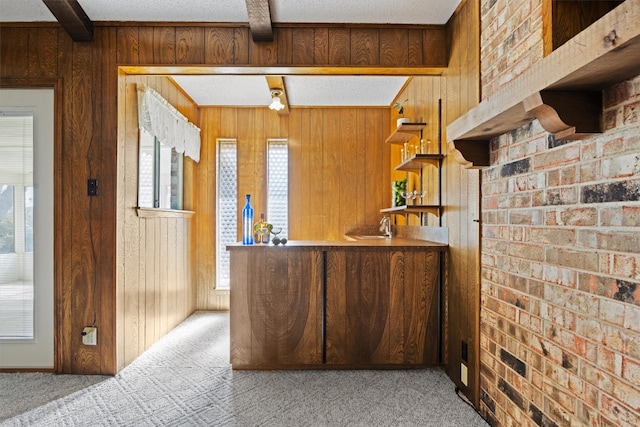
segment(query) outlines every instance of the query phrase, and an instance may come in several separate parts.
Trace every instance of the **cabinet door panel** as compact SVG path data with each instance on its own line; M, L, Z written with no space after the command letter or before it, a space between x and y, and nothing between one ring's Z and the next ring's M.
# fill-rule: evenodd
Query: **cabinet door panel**
M376 365L392 365L417 366L436 365L438 361L439 343L438 323L439 309L438 278L439 258L435 251L336 251L327 253L326 324L326 364L360 367Z
M318 251L265 250L233 251L231 258L232 281L231 286L232 309L231 313L232 337L231 363L236 367L272 367L290 365L318 364L322 362L322 253Z
M439 341L439 311L438 307L439 303L438 269L439 263L438 254L434 252L406 252L405 257L405 263L406 269L405 273L407 285L404 294L404 364L434 364L438 363Z
M326 338L326 350L327 364L386 364L389 360L389 331L388 327L390 302L389 287L389 253L385 251L337 251L327 253Z

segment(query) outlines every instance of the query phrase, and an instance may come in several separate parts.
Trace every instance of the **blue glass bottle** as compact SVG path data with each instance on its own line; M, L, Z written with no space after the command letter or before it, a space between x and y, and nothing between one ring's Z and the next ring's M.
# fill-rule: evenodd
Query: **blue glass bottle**
M244 207L242 211L242 241L243 245L250 245L254 244L253 235L254 210L251 206L250 201L250 194L246 194L246 202Z

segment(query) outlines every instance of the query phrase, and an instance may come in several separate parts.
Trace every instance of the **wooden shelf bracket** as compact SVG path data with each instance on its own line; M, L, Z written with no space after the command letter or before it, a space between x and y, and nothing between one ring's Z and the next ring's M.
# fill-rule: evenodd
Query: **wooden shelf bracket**
M490 165L489 156L489 148L490 140L455 140L447 143L447 147L448 153L454 157L456 161L467 169L476 169L486 167Z
M586 138L596 133L601 133L602 101L602 91L561 91L543 90L526 97L523 101L523 105L526 112L535 116L546 131L554 134L556 139L565 139L574 140Z

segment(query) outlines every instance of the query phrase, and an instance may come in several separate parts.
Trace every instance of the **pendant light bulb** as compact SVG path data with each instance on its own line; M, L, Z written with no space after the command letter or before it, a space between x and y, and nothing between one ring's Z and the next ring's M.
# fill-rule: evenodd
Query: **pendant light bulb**
M280 97L283 93L282 90L278 89L271 89L272 102L269 106L270 109L277 111L279 111L285 108L284 104L282 104Z

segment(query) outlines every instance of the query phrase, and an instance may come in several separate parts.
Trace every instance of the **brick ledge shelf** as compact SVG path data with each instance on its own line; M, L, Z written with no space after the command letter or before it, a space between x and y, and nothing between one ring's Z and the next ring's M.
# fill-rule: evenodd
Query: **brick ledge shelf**
M627 0L543 59L533 65L522 74L506 84L502 88L447 126L448 152L460 163L469 169L489 166L489 141L493 138L508 132L534 120L538 119L543 127L560 139L580 139L601 131L602 90L614 84L636 76L640 71L640 0Z

